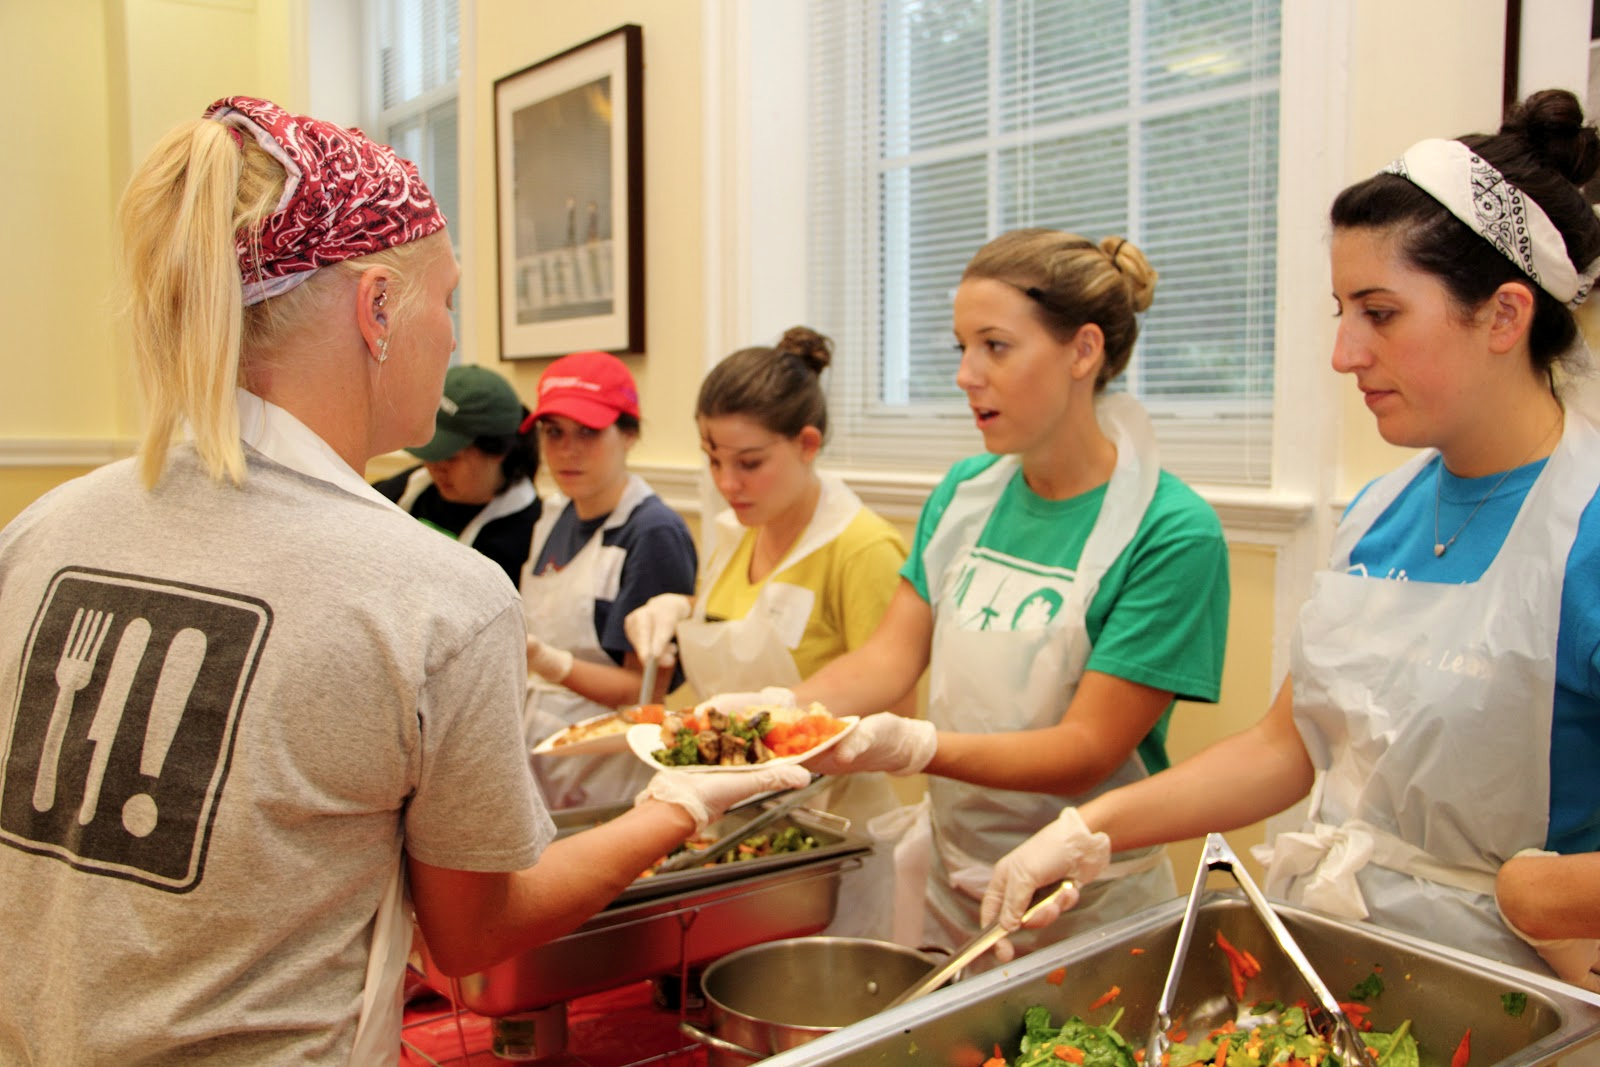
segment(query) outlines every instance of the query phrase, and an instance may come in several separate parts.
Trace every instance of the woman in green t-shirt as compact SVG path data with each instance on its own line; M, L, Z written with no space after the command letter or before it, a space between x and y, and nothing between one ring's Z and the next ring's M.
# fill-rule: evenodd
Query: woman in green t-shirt
M955 384L965 393L988 454L956 463L925 504L896 597L869 643L796 687L798 701L820 700L836 714L870 713L893 705L930 670L928 718L873 713L811 768L824 773L928 773L934 847L926 892L925 938L954 947L978 929L979 905L993 863L1067 807L1167 765L1162 740L1175 698L1214 702L1219 694L1228 602L1228 559L1220 523L1208 504L1159 465L1149 421L1130 395L1107 395L1105 386L1126 368L1137 333L1136 314L1150 306L1156 275L1138 248L1122 238L1090 239L1034 228L1007 233L990 242L969 262L955 295L953 326L961 357ZM1171 871L1159 849L1119 856L1105 880L1083 889L1080 907L1046 935L1055 940L1175 895Z

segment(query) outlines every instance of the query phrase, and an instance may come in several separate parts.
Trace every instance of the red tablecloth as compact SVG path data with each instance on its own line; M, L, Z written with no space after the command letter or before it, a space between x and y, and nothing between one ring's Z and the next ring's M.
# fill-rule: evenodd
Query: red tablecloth
M541 1066L618 1067L652 1059L666 1067L705 1067L705 1050L678 1031L679 1012L660 1009L653 1003L653 983L646 981L569 1001L567 1050L563 1056L540 1059ZM406 1067L422 1067L431 1060L451 1067L504 1064L491 1053L491 1020L464 1010L457 1013L447 998L429 998L408 1005L401 1038L423 1056L403 1047L400 1063Z

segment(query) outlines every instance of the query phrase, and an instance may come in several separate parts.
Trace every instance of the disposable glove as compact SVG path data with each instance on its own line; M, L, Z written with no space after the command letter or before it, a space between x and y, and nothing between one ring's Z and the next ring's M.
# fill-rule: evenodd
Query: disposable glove
M1501 909L1500 918L1512 932L1535 949L1561 979L1592 992L1600 993L1600 950L1600 939L1577 938L1543 939L1531 937L1512 923ZM1513 858L1528 856L1553 856L1557 853L1536 849L1526 849L1516 854Z
M1008 932L1018 928L1037 891L1070 878L1079 890L1096 879L1109 865L1110 841L1106 834L1089 832L1076 808L1068 807L1053 821L999 860L981 905L980 925L986 928L997 920ZM1037 928L1054 922L1062 911L1076 904L1076 894L1069 893L1070 904L1045 909L1029 923ZM1004 938L995 946L995 956L1003 963L1015 956L1014 947Z
M683 808L695 821L696 833L704 832L707 826L718 819L733 805L766 792L799 788L811 782L811 774L799 765L755 767L749 770L710 774L668 770L658 771L635 799L635 806L649 798L674 804Z
M527 639L528 668L531 672L552 683L559 684L565 681L571 671L574 659L573 654L569 651L549 645L530 635Z
M830 749L807 762L810 768L820 774L842 774L881 771L900 776L922 772L937 750L937 728L927 720L907 718L888 711L863 717L854 728Z
M695 706L698 712L713 708L727 714L739 711L754 705L772 706L773 705L790 708L796 707L796 700L792 691L784 687L772 686L756 691L744 691L719 693Z
M672 649L676 625L691 616L693 601L689 596L676 593L664 593L654 596L626 616L624 622L625 633L641 661L655 658L661 666L669 666L676 660Z

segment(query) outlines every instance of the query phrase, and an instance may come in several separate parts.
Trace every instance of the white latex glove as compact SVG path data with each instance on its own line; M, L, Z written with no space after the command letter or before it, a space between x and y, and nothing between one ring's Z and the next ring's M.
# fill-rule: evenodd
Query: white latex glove
M679 805L695 820L696 833L701 833L735 804L763 793L802 787L811 781L811 774L799 765L756 767L749 770L718 773L699 773L671 770L658 771L635 799L635 806L648 798Z
M830 749L808 761L808 766L817 773L830 775L877 771L884 771L897 776L919 773L925 768L937 750L937 728L928 720L914 719L888 712L882 712L863 717L854 729Z
M527 639L527 653L528 667L531 672L552 683L561 684L571 672L574 659L573 654L569 651L545 644L537 638L530 635Z
M1036 892L1070 878L1079 889L1095 880L1109 865L1110 841L1105 833L1090 833L1076 808L1067 807L1056 819L1000 859L981 905L980 924L985 928L997 921L1008 931L1019 928ZM1071 903L1046 909L1032 919L1029 926L1042 927L1054 922L1063 910L1077 904L1074 894L1068 893ZM1003 963L1013 958L1016 950L1003 938L995 947L995 956Z
M792 691L784 687L771 686L757 691L745 691L720 693L713 696L697 705L695 710L701 712L714 708L726 714L736 712L755 705L773 705L790 708L796 707L796 700Z
M1600 993L1600 939L1573 938L1548 940L1531 937L1513 924L1500 909L1500 918L1512 932L1535 949L1560 979L1592 992ZM1557 853L1537 849L1527 849L1517 853L1513 858L1525 856L1553 856Z
M665 593L654 596L626 616L624 622L625 633L641 661L655 658L661 666L669 666L676 660L672 650L676 625L691 616L693 601L689 596L675 593Z

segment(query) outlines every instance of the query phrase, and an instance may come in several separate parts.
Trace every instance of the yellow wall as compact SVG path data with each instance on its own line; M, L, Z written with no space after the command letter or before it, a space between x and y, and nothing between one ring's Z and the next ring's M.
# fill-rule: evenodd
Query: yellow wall
M480 207L473 224L474 247L464 270L476 280L468 300L477 321L475 350L462 352L462 361L490 364L511 379L525 398L533 397L545 360L497 362L496 245L492 206L495 202L493 81L630 22L642 26L644 70L646 254L646 355L627 358L643 397L643 435L631 458L637 463L698 464L701 458L691 415L705 358L705 331L703 319L704 230L702 194L702 50L700 4L673 0L591 0L585 3L529 4L521 0L477 0L478 25L464 28L476 51L477 83L461 90L473 113L461 121L476 143L473 185L465 191Z
M114 206L131 168L167 129L229 92L262 95L294 106L296 31L304 0L56 0L50 3L0 2L0 138L13 148L0 172L0 201L9 205L5 255L0 258L0 320L6 323L0 415L0 519L8 519L48 487L81 471L81 467L28 463L34 444L85 443L91 451L122 453L138 429L138 402L125 351L111 327Z
M118 385L112 363L105 300L111 274L110 213L120 176L111 172L106 153L112 134L108 100L106 20L100 3L71 2L59 4L0 3L0 73L4 88L0 114L0 138L9 147L0 174L0 201L8 205L5 233L6 254L0 257L0 321L6 322L4 388L0 390L0 432L9 437L94 437L118 432Z
M1505 0L1439 0L1398 4L1377 0L1360 0L1355 27L1355 55L1349 71L1349 129L1346 181L1353 182L1376 172L1417 140L1497 128L1499 123L1504 47L1499 31L1506 21ZM1341 378L1341 446L1337 495L1345 501L1372 478L1398 465L1409 452L1384 444L1352 381Z

